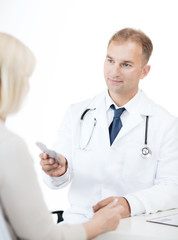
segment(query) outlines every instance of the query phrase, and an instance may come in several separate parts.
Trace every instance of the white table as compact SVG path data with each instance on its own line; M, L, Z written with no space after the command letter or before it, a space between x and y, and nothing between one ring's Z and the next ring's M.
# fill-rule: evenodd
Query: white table
M154 223L147 222L146 220L165 216L172 214L178 213L178 209L174 209L174 210L167 211L149 215L145 216L146 215L137 216L124 219L121 219L120 223L117 230L107 233L103 234L96 238L94 239L97 240L178 240L178 227Z

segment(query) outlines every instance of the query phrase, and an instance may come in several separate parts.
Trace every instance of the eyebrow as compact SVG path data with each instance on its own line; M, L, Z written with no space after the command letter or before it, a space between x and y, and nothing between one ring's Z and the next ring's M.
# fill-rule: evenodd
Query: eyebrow
M129 60L126 60L122 62L125 63L133 64L135 63Z
M107 54L106 57L107 58L109 58L114 59L112 57Z
M122 63L127 63L134 64L134 62L130 60L123 60ZM107 58L114 59L114 58L107 54L106 57Z

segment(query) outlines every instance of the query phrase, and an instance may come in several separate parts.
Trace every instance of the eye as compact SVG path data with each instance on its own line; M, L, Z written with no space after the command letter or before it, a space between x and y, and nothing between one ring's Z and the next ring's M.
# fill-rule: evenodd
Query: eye
M112 59L108 58L105 60L110 63L114 63L114 61Z
M132 64L127 63L123 63L122 66L127 68L132 66L130 65Z

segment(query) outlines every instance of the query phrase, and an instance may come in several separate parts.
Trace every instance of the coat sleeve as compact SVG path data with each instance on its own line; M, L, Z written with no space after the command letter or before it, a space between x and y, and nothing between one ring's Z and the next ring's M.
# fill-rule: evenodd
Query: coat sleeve
M60 177L51 177L44 173L45 172L42 173L43 179L43 180L46 184L48 186L53 189L59 189L64 187L68 185L71 181L73 177L72 158L72 132L73 134L72 121L71 111L72 106L70 106L66 113L62 122L59 128L58 133L58 138L53 147L53 149L57 152L61 154L67 159L68 163L68 168L65 174Z
M178 208L178 120L174 119L166 130L162 139L161 148L158 161L156 173L153 186L149 188L141 190L125 196L129 202L131 207L131 215L136 215L145 212L146 214L153 213L158 211L171 209Z
M73 159L74 149L76 147L76 143L80 138L80 118L81 116L88 107L89 105L93 100L94 99L89 99L82 102L70 105L59 128L58 132L58 136L57 140L54 145L53 148L55 151L61 154L67 159L68 163L68 169L66 173L63 176L55 178L56 177L51 177L43 173L43 179L44 181L50 188L57 189L61 188L69 184L73 178L74 174L74 172L72 164Z
M56 239L66 240L73 239L82 240L86 239L86 234L84 228L80 225L70 226L64 225L62 226L54 224L52 217L48 210L44 201L42 195L36 174L34 169L33 162L29 154L26 146L24 142L20 138L16 137L12 137L8 141L6 145L4 141L3 153L0 154L3 159L3 162L1 158L1 163L2 182L0 196L2 206L6 216L15 233L20 239L47 240L58 240Z

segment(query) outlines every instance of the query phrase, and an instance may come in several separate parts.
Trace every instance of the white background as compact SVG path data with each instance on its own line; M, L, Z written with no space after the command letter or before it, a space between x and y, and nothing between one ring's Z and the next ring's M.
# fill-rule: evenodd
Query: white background
M152 99L163 106L174 115L178 116L178 109L177 105L178 99L178 73L178 27L177 0L129 0L125 1L115 0L0 0L0 31L9 33L17 37L30 47L37 59L37 65L34 74L30 80L31 90L25 103L19 114L9 118L7 122L7 126L24 138L34 159L36 168L46 203L50 209L64 209L68 207L67 196L67 188L63 190L50 190L42 183L39 162L39 151L35 145L36 140L42 141L50 147L55 140L58 127L69 104L84 100L93 96L97 93L105 89L105 84L103 76L103 65L108 41L111 35L122 28L129 27L143 30L153 41L154 49L150 63L152 67L150 73L145 79L141 81L140 86L147 94Z

